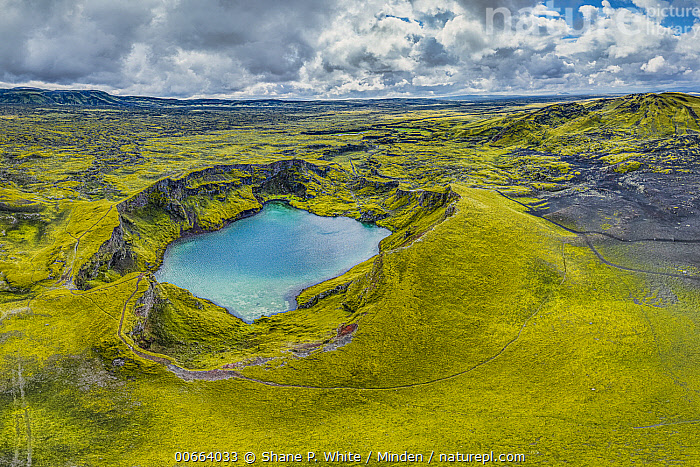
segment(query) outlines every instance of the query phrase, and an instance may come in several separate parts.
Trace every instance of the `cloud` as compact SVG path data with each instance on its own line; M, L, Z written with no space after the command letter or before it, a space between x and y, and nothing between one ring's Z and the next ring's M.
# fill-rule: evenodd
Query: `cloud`
M647 11L686 4L653 0L578 2L571 0L548 3L531 0L288 0L284 2L273 0L126 0L118 2L102 0L0 0L0 79L5 85L42 84L48 87L98 88L117 93L183 97L198 96L237 97L331 97L441 95L481 92L541 92L642 89L647 87L672 86L700 87L700 40L700 26L654 17Z
M98 76L119 72L120 62L142 30L151 20L149 2L129 0L121 2L102 1L76 2L53 0L42 2L23 2L18 0L0 1L0 8L3 13L0 17L0 68L4 79L36 79L49 82L66 83L93 75Z
M664 68L666 63L664 58L659 55L654 58L650 59L647 63L645 63L639 68L647 72L653 73L657 72Z
M667 63L663 56L659 55L651 59L647 62L641 65L640 69L648 73L657 73L663 71L670 72L677 71L678 67L670 65Z

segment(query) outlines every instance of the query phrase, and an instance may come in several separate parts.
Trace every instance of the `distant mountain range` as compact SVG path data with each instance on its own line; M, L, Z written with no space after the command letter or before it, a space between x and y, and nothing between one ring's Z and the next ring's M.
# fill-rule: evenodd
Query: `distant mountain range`
M512 96L490 95L459 96L442 98L407 98L327 100L310 100L306 101L277 99L253 99L237 100L215 99L182 99L135 96L119 96L96 90L49 90L26 87L17 87L9 89L0 89L0 105L64 106L114 107L153 108L210 107L239 107L243 106L266 107L278 107L326 104L342 106L360 107L370 105L374 106L403 104L416 105L437 104L458 106L491 101L546 102L557 102L596 97L611 97L602 95L592 96L553 95L549 96Z
M118 96L97 90L48 90L24 87L19 87L8 89L0 89L0 104L33 105L39 105L50 106L54 105L69 106L129 107L170 107L193 106L228 106L245 104L247 101L235 101L216 99L174 99L132 96ZM280 101L270 100L259 100L256 105L273 104Z

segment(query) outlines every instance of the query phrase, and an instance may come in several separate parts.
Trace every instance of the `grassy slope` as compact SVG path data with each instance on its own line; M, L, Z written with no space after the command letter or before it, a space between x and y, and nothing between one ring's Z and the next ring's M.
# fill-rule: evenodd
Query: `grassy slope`
M191 169L228 161L267 162L284 158L288 147L311 160L322 159L378 180L388 174L410 187L439 187L448 181L506 188L515 180L553 183L567 175L566 164L550 156L523 159L517 167L502 157L521 142L505 148L475 144L472 125L499 126L498 112L481 116L422 111L414 115L427 130L414 131L415 123L388 115L387 124L412 130L399 138L385 128L364 133L383 138L370 153L343 150L362 143L363 134L305 135L294 123L286 133L243 125L234 129L178 134L170 119L115 118L134 135L113 134L109 119L100 133L90 133L99 122L87 111L74 117L22 115L3 128L9 133L35 128L22 138L2 136L7 176L14 181L3 189L3 202L36 197L44 207L41 221L8 222L1 267L10 285L32 288L25 293L5 292L0 310L0 466L32 457L32 465L171 465L175 450L353 450L474 452L525 452L528 465L592 465L699 462L691 423L698 420L698 292L684 283L663 282L679 299L660 309L648 301L659 286L648 278L604 267L575 238L527 215L516 205L488 191L462 188L457 213L405 249L388 250L379 261L361 265L352 276L359 279L344 295L327 297L314 306L268 320L260 327L268 345L205 359L200 348L187 341L177 357L208 367L249 355L274 355L283 358L241 370L248 377L299 387L276 387L239 380L184 382L159 365L132 354L116 335L126 300L126 330L132 322L134 304L149 285L134 274L87 291L66 291L61 274L85 261L116 225L110 202L90 200L98 186L113 200L142 189L165 174L179 176ZM348 320L360 324L352 343L334 352L315 352L302 360L278 349L330 337L338 322ZM551 140L559 149L619 145L627 138L583 134L584 142L567 140L559 126ZM179 307L187 322L170 332L176 333L189 326L191 340L207 341L202 316L221 312L204 304L201 313ZM355 127L369 116L350 112L308 124ZM333 213L342 207L322 197L318 205L295 199L298 206ZM360 199L367 209L391 209L369 190ZM614 108L607 109L611 127L625 128ZM655 116L652 104L645 118L664 131L667 126ZM219 335L207 342L218 352L228 342ZM175 291L175 308L193 299ZM359 309L352 317L340 306L343 300ZM348 193L333 193L349 203Z

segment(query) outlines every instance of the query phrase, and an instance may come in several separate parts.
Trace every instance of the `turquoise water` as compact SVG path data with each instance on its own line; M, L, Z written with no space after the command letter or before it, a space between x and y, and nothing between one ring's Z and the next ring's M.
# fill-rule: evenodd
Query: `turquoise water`
M258 214L235 222L218 231L199 235L176 241L167 248L162 265L155 275L157 281L170 283L189 290L197 296L211 300L247 322L252 322L256 318L290 310L296 307L295 297L303 288L337 276L378 253L378 242L390 234L389 230L344 217L322 217L279 203L267 203Z

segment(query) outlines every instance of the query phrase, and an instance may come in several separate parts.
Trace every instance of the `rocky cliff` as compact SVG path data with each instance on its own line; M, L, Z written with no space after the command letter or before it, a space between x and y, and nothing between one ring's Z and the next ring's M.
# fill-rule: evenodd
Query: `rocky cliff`
M192 172L180 178L165 178L118 204L119 224L91 259L80 268L75 280L76 286L88 289L92 280L108 281L109 277L139 270L154 270L159 265L166 246L178 237L219 229L231 222L257 213L265 201L272 199L284 199L296 206L324 215L344 215L364 221L385 221L384 225L395 231L402 230L422 216L445 206L458 197L449 187L441 191L415 190L402 187L396 180L377 180L354 176L333 165L320 165L297 159L292 159L266 164L239 164L215 166Z

